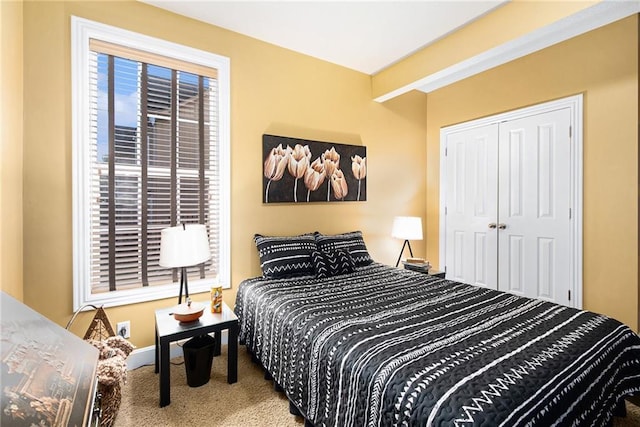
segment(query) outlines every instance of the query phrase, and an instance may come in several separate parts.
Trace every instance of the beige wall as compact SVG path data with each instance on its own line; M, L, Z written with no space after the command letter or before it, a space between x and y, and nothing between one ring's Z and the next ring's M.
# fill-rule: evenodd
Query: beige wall
M0 281L0 289L19 300L23 300L23 263L22 212L23 182L22 178L23 168L23 96L23 20L22 1L2 2L0 4L0 95L1 99L0 110Z
M427 256L438 265L439 183L439 134L441 127L579 93L584 93L584 239L583 298L584 308L612 316L638 330L638 19L636 15L428 94L427 137Z
M426 202L425 172L426 152L426 95L415 92L381 105L372 101L370 77L362 74L154 8L139 2L26 2L24 12L24 95L25 109L24 187L25 302L59 324L65 324L72 315L72 235L70 29L71 14L227 56L231 58L232 289L224 292L224 300L232 306L240 280L260 274L257 254L252 239L254 233L291 234L317 230L328 233L362 229L373 258L382 262L393 263L402 243L389 237L394 214L423 215ZM262 205L262 170L261 137L264 133L366 145L369 165L367 202L271 206ZM176 303L172 299L108 309L111 323L131 319L132 341L139 347L153 344L153 310ZM84 314L74 326L74 332L83 333L90 317ZM424 242L415 242L416 255L424 255Z

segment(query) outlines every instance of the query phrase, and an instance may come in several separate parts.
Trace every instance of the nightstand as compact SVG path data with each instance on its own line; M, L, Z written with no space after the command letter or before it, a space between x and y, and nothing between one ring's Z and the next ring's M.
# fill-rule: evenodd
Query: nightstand
M443 279L445 278L445 272L443 271L439 271L434 269L430 269L427 274L431 276L432 276Z
M430 275L431 276L443 279L445 278L445 273L446 272L433 269L430 268L428 271L422 270L422 269L409 266L408 267L406 263L405 262L404 269L421 273Z
M211 313L209 307L205 308L203 315L198 320L188 323L179 322L173 318L173 307L155 310L156 327L155 348L155 373L159 373L160 408L170 404L170 373L169 348L171 342L215 332L216 343L214 347L214 354L218 354L221 346L221 334L224 329L228 330L227 383L232 384L237 382L237 351L239 326L237 316L226 304L222 302L222 313Z

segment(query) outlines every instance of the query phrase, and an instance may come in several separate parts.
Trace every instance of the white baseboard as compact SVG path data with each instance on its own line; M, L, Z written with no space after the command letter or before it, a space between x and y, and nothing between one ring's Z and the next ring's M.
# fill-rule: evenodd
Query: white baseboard
M134 349L129 355L127 359L127 369L130 370L136 369L142 366L151 365L155 365L155 345ZM182 356L182 349L180 345L187 340L176 341L170 344L170 358ZM222 334L221 341L222 339L222 345L226 345L228 342L228 334L226 330Z

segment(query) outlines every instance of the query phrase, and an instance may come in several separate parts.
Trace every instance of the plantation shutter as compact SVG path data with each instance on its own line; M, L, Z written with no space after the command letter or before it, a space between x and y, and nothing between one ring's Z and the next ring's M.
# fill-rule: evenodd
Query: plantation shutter
M212 259L201 265L188 268L189 280L213 278L219 275L220 203L218 116L218 70L92 39L90 43L91 127L91 250L91 271L92 293L96 293L172 283L177 280L177 272L159 266L160 233L163 228L183 223L205 223L208 232Z

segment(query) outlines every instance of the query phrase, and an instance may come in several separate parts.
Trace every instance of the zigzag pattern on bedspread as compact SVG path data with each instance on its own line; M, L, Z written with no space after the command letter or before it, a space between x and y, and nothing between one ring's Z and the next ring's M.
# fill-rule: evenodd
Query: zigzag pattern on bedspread
M640 391L640 338L626 326L605 316L474 286L432 278L424 274L373 264L346 275L328 278L250 279L243 282L237 292L236 312L240 319L240 337L282 387L289 398L315 426L384 426L421 425L446 426L587 425L600 426L609 423L616 405L624 396Z

